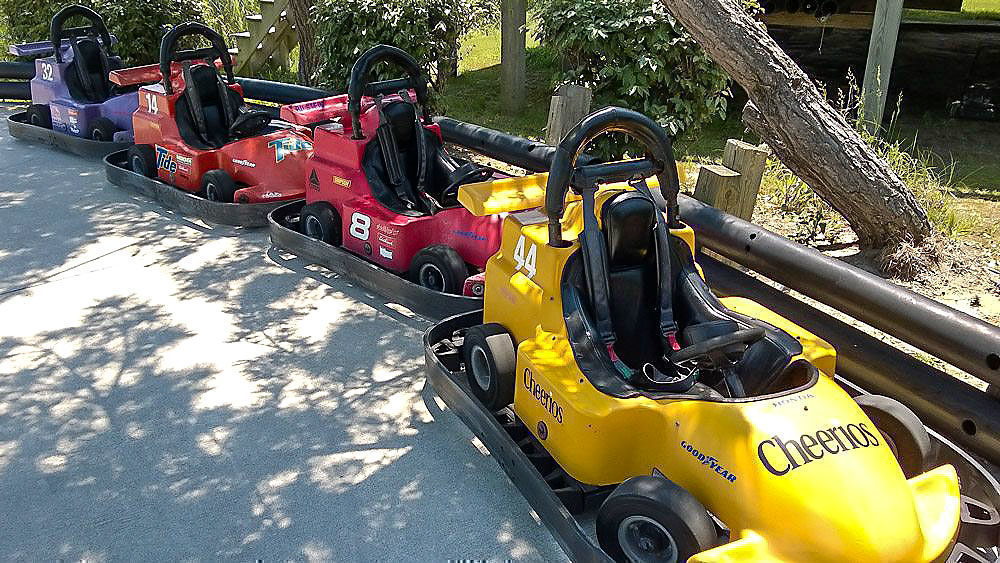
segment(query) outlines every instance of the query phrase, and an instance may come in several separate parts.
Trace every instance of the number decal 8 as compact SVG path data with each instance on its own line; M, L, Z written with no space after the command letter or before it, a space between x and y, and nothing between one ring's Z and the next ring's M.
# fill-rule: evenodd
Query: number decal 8
M371 219L370 217L359 212L354 212L351 217L351 223L349 233L356 238L363 241L367 241L370 235Z

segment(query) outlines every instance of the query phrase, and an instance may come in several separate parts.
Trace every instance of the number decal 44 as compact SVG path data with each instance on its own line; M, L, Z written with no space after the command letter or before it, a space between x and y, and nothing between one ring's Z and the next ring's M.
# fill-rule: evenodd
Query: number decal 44
M534 243L527 243L528 247L527 252L525 252L526 242L526 238L523 234L518 240L513 255L517 270L523 270L529 279L533 279L537 271L536 265L537 255L537 245Z

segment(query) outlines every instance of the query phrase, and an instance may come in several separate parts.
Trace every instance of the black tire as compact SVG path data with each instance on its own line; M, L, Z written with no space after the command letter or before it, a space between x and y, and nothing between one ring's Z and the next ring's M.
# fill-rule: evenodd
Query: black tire
M302 234L315 239L323 241L334 246L339 246L342 241L342 228L340 218L335 209L327 202L322 201L308 204L304 206L301 212L299 222Z
M692 556L715 546L718 540L717 530L705 507L689 492L666 478L653 475L633 477L616 487L599 509L596 521L597 536L601 548L616 561L668 561L685 562Z
M468 276L469 268L459 254L451 247L444 245L435 245L424 248L415 255L410 267L410 279L417 284L439 292L451 294L462 294L465 280Z
M155 177L157 173L155 151L152 145L133 145L129 147L127 154L129 168L134 172L150 178Z
M236 187L235 183L231 176L223 170L219 169L214 169L205 173L202 178L202 192L205 198L211 201L226 203L233 203L235 195Z
M52 128L51 115L50 109L48 105L38 104L32 104L27 111L27 120L29 124L50 129Z
M114 134L119 130L112 121L104 117L100 117L93 121L88 132L88 137L93 140L103 142L112 142L114 139Z
M900 402L884 396L874 395L861 395L855 399L858 404L875 425L896 457L905 476L909 479L926 471L931 454L931 441L926 429L915 413Z
M513 339L501 324L493 323L471 327L466 333L462 350L469 385L475 396L492 412L499 411L513 402L515 381L516 353Z

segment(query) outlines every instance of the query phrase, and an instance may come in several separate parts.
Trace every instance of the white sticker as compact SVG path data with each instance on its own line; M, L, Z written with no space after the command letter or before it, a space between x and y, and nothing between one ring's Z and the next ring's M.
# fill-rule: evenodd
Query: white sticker
M359 212L355 212L352 216L349 232L353 237L363 241L367 241L370 235L371 219L370 217Z
M525 253L525 237L523 234L517 242L513 256L518 270L524 270L529 279L534 277L537 272L536 266L537 254L537 246L531 242L526 254Z

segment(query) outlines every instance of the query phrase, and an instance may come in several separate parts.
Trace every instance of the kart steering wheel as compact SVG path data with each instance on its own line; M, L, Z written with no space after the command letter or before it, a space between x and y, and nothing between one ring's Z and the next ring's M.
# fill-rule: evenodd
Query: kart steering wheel
M740 345L749 346L764 338L766 334L764 328L755 328L740 330L690 345L670 355L669 360L676 364L693 361L709 368L723 368L731 364L727 357L734 347Z
M374 96L394 93L409 88L415 90L417 103L423 108L422 122L429 124L431 119L426 106L428 95L426 78L424 79L419 65L413 57L399 48L387 45L376 45L361 55L352 68L348 89L348 108L352 122L352 138L356 140L364 138L360 119L362 99L364 95ZM409 77L402 80L392 80L370 83L367 79L371 69L380 62L392 62L404 69Z
M265 111L261 110L251 110L246 112L241 112L236 118L229 129L230 136L234 138L243 138L253 136L270 124L271 119L271 115Z
M494 169L484 166L466 172L460 177L447 186L442 192L442 200L453 194L457 197L458 191L462 185L487 181L494 176Z
M50 39L53 45L57 62L62 63L62 39L71 39L75 37L90 36L99 37L108 56L112 56L112 40L109 32L102 17L91 9L80 5L71 5L60 10L53 18L50 25ZM65 21L73 17L79 17L89 20L90 25L70 28L64 28Z

